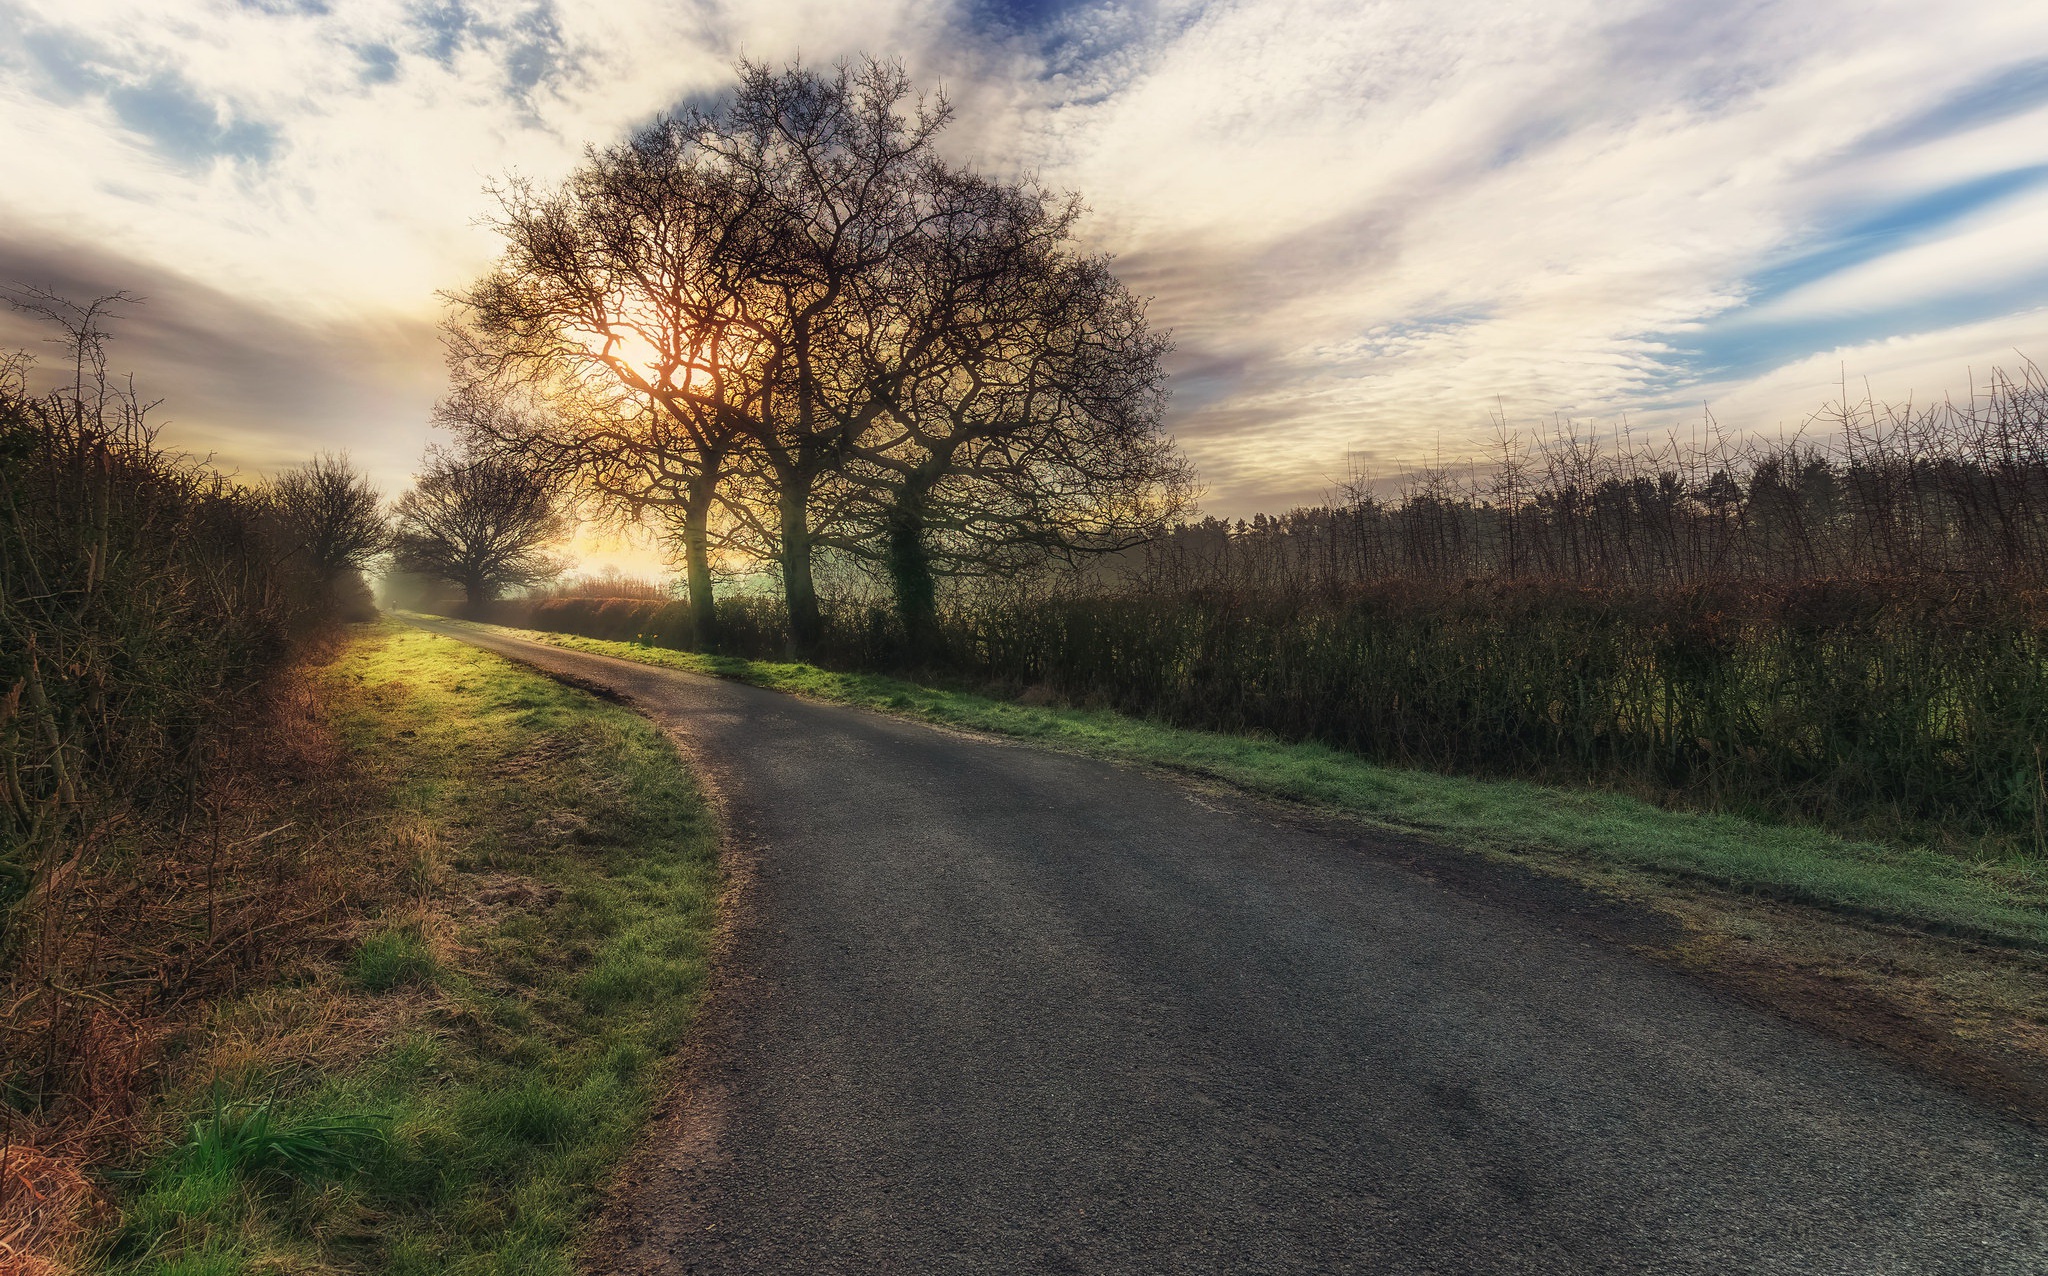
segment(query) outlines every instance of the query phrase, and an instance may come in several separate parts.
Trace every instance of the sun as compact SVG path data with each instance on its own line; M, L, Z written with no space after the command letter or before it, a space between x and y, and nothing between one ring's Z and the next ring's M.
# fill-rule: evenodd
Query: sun
M598 357L613 359L623 363L636 372L657 374L672 361L655 342L648 339L637 327L627 324L616 324L601 330L587 330L579 335L583 343Z

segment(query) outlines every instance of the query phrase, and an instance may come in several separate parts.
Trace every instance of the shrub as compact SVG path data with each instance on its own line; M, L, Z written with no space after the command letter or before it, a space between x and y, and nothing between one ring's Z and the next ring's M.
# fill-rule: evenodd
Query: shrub
M204 464L159 446L146 404L105 373L100 326L107 302L81 307L42 297L30 307L63 325L71 343L70 382L44 394L30 392L28 358L0 356L0 993L12 1009L0 1027L0 1079L12 1106L0 1115L0 1137L48 1118L116 1140L128 1083L141 1075L139 1023L152 1012L139 998L183 999L187 977L229 975L252 960L258 932L248 891L223 896L221 880L267 844L231 837L216 820L205 783L234 726L245 726L265 684L333 617L335 600L362 601L295 555L266 492L236 487Z

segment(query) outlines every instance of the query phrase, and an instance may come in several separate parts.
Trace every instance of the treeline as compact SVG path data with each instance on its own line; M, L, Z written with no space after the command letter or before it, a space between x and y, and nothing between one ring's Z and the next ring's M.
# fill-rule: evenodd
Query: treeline
M1171 593L1246 585L1281 591L1328 590L1383 580L1525 580L1595 586L1773 585L1828 579L1988 582L2032 589L2048 581L2048 379L2030 363L2015 377L1996 372L1972 399L1921 407L1836 403L1815 416L1797 439L1619 440L1569 431L1532 439L1504 436L1491 454L1457 467L1439 465L1405 477L1388 496L1364 474L1354 474L1339 502L1231 526L1214 520L1182 527L1150 547L1135 575L1142 588Z
M1029 181L998 181L942 159L934 147L951 114L943 99L916 98L901 68L870 62L829 74L743 65L738 89L723 108L660 120L625 143L595 151L558 187L513 182L498 190L504 253L492 272L458 295L448 334L454 386L439 412L476 464L514 465L578 498L585 512L657 530L683 569L693 644L719 645L715 581L721 566L767 566L780 588L790 648L811 655L826 637L819 562L849 564L887 587L906 646L920 654L936 646L941 581L984 578L1143 544L1191 507L1192 473L1159 429L1166 342L1147 328L1143 304L1073 238L1080 205Z
M80 306L40 293L18 304L60 327L69 352L53 390L32 390L27 355L0 356L0 1005L0 1142L28 1128L74 1142L124 1138L119 1121L158 1018L208 981L231 980L277 931L274 888L290 876L275 840L242 837L212 782L236 732L249 729L266 682L337 620L373 614L360 570L385 544L377 498L343 462L324 458L261 487L238 486L205 464L160 446L147 403L106 370L105 322L118 297Z
M998 689L1042 688L1071 703L1107 706L1191 726L1317 740L1398 764L1578 782L1593 780L1707 805L1914 836L2000 841L2031 854L2048 853L2048 420L2048 383L2031 367L1971 400L1916 410L1836 407L1806 439L1685 449L1570 437L1518 445L1463 472L1430 470L1385 496L1361 480L1330 505L1242 523L1183 525L1137 553L1021 589L956 590L943 612L941 656L926 667ZM644 600L558 599L531 608L531 624L596 636L687 645L679 610ZM849 603L835 610L824 651L849 666L902 667L904 649L888 612ZM775 620L759 602L734 608L727 632L752 635L752 654L772 655Z

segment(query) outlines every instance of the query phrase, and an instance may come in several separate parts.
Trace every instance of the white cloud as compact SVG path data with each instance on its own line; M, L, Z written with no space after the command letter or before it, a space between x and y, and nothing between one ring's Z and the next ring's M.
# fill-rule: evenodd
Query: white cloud
M1522 5L1160 0L1077 6L1034 31L943 0L745 5L717 0L480 0L438 5L358 0L303 14L213 0L0 0L0 118L11 165L0 208L12 242L75 257L80 242L149 273L154 322L175 328L177 307L227 297L297 333L404 332L417 346L335 339L365 361L356 398L379 475L396 482L417 454L439 354L426 337L438 290L461 283L489 258L481 185L511 167L545 180L662 107L724 86L733 56L822 61L861 50L903 57L924 84L944 82L960 111L951 149L999 170L1034 169L1092 201L1091 236L1120 259L1181 343L1175 427L1206 470L1215 508L1231 514L1317 496L1348 450L1395 460L1478 436L1498 398L1514 416L1597 415L1711 393L1744 419L1799 416L1815 358L1936 392L1959 381L1972 352L2040 341L2038 313L1915 316L1910 305L1988 288L2012 270L2048 267L2038 230L2048 197L2018 193L1773 300L1757 317L1787 324L1785 366L1724 379L1676 352L1738 317L1757 278L1870 214L1922 194L2048 160L2042 104L1931 133L1906 127L2048 41L2048 11L1994 0L1815 0L1721 5L1553 0ZM337 410L280 413L271 391L237 397L238 371L227 352L216 376L183 375L178 415L249 465L331 444ZM1837 345L1796 325L1904 304L1899 331L1937 334ZM319 364L318 345L295 339L265 357Z
M1937 237L1915 243L1797 289L1755 311L1756 318L1767 321L1836 317L1922 304L1955 295L2001 291L2021 282L2048 283L2048 205L2048 188L2000 202L1981 213L1944 227Z

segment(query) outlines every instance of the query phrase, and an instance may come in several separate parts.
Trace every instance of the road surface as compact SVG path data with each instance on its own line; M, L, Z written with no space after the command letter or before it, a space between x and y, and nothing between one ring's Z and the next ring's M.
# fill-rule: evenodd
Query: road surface
M681 739L720 797L745 887L714 994L696 1032L682 1092L625 1186L596 1263L601 1270L733 1273L1987 1273L2048 1273L2048 1138L1863 1052L1803 1032L1575 928L1551 906L1447 888L1415 869L1399 838L1314 829L1152 774L453 625L435 630L622 695Z

